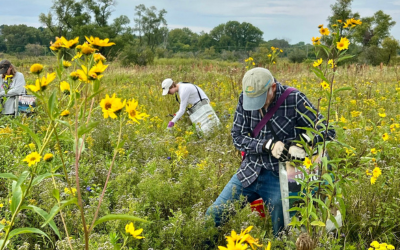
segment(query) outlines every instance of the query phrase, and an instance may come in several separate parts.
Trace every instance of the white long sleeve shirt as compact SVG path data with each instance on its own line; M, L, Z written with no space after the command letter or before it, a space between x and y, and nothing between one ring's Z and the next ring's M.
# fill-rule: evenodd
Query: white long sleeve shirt
M25 87L24 89L25 84L25 80L23 74L19 72L16 72L16 73L13 77L8 90L7 95L5 94L4 85L4 81L0 87L0 98L1 98L5 96L8 98L4 104L2 113L5 114L14 114L16 110L19 107L15 107L15 100L17 96L25 94L26 92Z
M176 123L182 116L185 112L186 108L188 104L194 104L201 100L200 99L199 95L196 89L196 86L200 94L202 99L209 99L202 89L201 88L190 83L183 83L181 82L177 84L179 84L179 88L178 93L181 101L180 104L180 108L173 119L172 118L172 122Z

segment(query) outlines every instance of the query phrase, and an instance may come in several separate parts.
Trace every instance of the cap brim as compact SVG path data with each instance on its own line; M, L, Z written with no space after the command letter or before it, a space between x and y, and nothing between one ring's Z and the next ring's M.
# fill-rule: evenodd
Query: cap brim
M7 71L7 69L3 68L1 69L0 70L0 74L5 74Z
M243 94L243 109L247 111L258 110L262 108L265 104L267 97L268 90L265 93L257 97L249 97L245 94Z
M169 88L165 88L167 89L163 89L162 95L167 95L169 91Z

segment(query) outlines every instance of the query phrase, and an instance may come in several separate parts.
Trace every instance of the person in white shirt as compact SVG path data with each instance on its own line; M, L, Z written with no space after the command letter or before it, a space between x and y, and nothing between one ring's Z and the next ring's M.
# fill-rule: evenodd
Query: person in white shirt
M181 100L180 103L180 107L174 118L168 123L167 129L171 129L175 124L182 116L185 112L186 108L188 104L196 105L199 102L203 100L210 100L201 88L191 83L183 82L175 83L172 79L168 78L162 82L162 91L163 89L162 95L166 95L168 94L172 95L178 93Z
M7 98L3 106L2 114L10 115L14 115L18 107L16 107L15 100L20 95L26 94L25 85L25 81L24 77L22 73L16 71L15 67L11 63L10 61L6 60L2 60L0 63L0 73L2 81L0 88L0 100ZM11 81L9 85L7 79L6 81L6 76L12 76Z

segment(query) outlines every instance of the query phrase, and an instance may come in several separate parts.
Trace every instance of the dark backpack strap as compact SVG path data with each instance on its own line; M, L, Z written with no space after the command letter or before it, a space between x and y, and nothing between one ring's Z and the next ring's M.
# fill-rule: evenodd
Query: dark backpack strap
M288 96L292 91L297 90L294 88L289 88L285 90L285 91L279 98L276 103L274 107L271 108L263 118L256 126L252 133L253 138L257 137L257 136L261 130L272 117L274 114L283 103Z

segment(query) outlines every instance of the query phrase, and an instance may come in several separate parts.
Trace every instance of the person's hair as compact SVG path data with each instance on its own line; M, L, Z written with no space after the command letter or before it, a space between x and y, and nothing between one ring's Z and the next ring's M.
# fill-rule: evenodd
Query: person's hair
M11 74L14 75L18 72L17 71L14 65L12 64L11 63L9 67L11 68ZM1 77L4 78L6 78L4 77L8 74L6 72L4 75L3 73Z
M176 83L174 81L170 87L171 88L176 87Z

